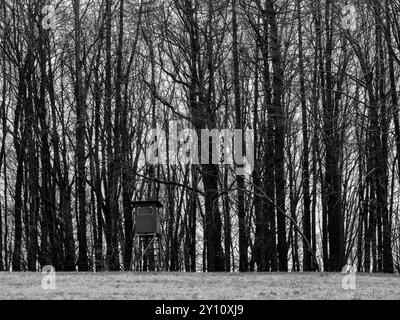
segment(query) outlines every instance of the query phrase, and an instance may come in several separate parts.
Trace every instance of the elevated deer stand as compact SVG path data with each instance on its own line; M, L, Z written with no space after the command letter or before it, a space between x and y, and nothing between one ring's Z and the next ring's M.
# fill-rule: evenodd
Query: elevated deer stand
M134 201L133 205L135 216L135 240L136 257L133 268L136 271L162 271L162 246L160 226L160 209L164 206L158 201Z

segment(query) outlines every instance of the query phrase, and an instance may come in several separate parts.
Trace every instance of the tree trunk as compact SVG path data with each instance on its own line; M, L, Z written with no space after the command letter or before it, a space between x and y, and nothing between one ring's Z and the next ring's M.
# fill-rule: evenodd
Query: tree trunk
M283 101L283 85L284 73L282 64L281 49L281 43L278 30L276 14L272 0L266 0L266 6L267 16L270 27L270 34L271 50L273 73L273 99L272 103L274 111L275 129L274 135L275 143L275 180L276 206L283 212L285 212L285 163L284 159L285 135L285 123ZM277 247L278 251L279 271L284 272L288 271L287 245L286 232L286 217L277 211L277 226L278 242Z
M311 242L311 222L310 201L309 182L310 178L309 167L309 142L308 131L307 108L306 94L304 72L303 46L302 36L303 38L302 28L301 5L301 0L297 0L298 28L298 36L299 42L298 46L299 54L299 67L300 85L301 99L302 121L303 147L303 160L302 164L303 186L303 203L304 207L303 224L303 232L306 238ZM307 249L307 245L303 240L303 269L305 272L312 271L312 255Z
M241 130L244 137L242 119L240 76L240 63L238 43L238 32L236 0L233 0L232 6L233 12L232 24L233 32L233 62L235 106L236 124L236 129ZM244 203L244 188L245 190L244 177L241 175L237 175L236 179L238 191L238 208L239 230L239 272L247 272L249 267L248 262L248 243L246 227L246 215ZM242 147L242 153L244 151ZM239 155L243 157L243 154ZM243 138L242 143L243 145Z
M78 230L79 252L78 265L79 271L83 272L88 271L87 238L86 232L87 228L86 203L86 162L85 151L86 139L85 135L86 131L86 121L87 115L86 102L84 101L84 97L82 77L82 70L83 64L81 54L81 31L80 0L74 0L75 24L75 88L76 110L77 119L76 132L76 148L75 153L77 164L77 193L76 200L78 204Z

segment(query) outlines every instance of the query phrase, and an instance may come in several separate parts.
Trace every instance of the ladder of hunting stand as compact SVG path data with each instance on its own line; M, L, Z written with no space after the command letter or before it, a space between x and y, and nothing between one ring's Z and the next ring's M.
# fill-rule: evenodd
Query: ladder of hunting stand
M138 235L135 242L135 246L136 256L133 265L133 271L147 271L152 269L152 262L154 262L154 271L163 271L163 252L162 243L160 235L156 234L152 234L148 235ZM145 262L147 265L147 270L144 270Z

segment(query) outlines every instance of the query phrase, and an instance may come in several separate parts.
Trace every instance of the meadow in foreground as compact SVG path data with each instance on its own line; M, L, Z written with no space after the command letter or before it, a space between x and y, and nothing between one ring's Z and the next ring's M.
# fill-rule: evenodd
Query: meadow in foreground
M288 274L269 273L265 274L224 274L154 273L119 273L56 273L56 290L43 290L42 285L42 275L38 273L0 273L0 299L90 299L167 300L220 300L224 299L231 300L310 299L321 299L325 300L338 299L360 300L369 299L400 299L400 277L395 275L356 274L356 290L343 290L342 285L343 274L312 273Z

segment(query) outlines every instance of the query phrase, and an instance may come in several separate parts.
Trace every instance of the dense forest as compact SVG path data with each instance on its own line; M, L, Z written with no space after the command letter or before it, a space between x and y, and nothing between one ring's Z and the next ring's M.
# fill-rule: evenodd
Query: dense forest
M136 257L135 216L132 204L133 200L159 200L163 205L161 220L164 270L193 272L236 271L280 272L319 271L339 272L347 264L356 265L358 272L400 272L400 124L399 119L400 25L398 0L333 1L287 0L74 0L1 0L0 5L0 249L0 271L36 271L50 264L58 271L129 271ZM204 129L253 130L254 147L241 153L253 153L254 167L250 175L237 174L240 164L174 163L167 156L165 164L151 164L145 159L152 144L146 138L155 127L172 134L172 130L192 129L199 133ZM178 148L188 142L180 140Z

